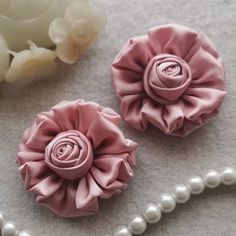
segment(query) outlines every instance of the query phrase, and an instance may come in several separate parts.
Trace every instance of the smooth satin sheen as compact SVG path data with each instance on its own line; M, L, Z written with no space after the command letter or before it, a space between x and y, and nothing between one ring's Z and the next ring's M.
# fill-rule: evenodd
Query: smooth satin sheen
M179 25L165 25L163 26L150 29L147 35L142 36L130 39L114 60L112 65L113 79L117 95L121 102L121 114L128 124L142 131L144 130L151 124L159 128L166 134L181 136L185 136L208 121L211 118L217 115L221 104L225 96L225 77L223 65L220 57L216 49L210 40L203 33L198 33L187 27Z
M118 126L120 122L120 116L111 109L102 107L95 103L78 100L70 102L63 102L53 107L50 111L41 113L37 116L32 126L24 132L19 147L18 160L19 168L27 190L36 194L36 200L49 208L58 215L66 217L74 217L95 214L98 210L98 198L108 199L114 194L118 194L127 187L127 182L133 177L133 171L132 169L135 164L135 152L137 144L130 140L125 138Z

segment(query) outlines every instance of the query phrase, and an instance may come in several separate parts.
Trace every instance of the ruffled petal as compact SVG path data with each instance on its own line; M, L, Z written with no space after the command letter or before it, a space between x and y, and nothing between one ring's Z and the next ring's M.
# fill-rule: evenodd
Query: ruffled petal
M22 165L28 162L31 162L44 161L45 157L45 153L42 153L30 150L24 150L24 148L20 148L21 151L19 151L17 157L17 161L19 165Z
M64 182L65 181L53 173L36 184L30 189L28 191L33 193L37 195L36 200L39 201L46 199L52 195L56 193L56 192Z
M143 106L149 99L145 93L141 94L135 95L128 95L121 98L121 112L124 119L127 122L132 126L137 128L139 130L145 130L148 126L148 122L143 115L141 111L142 111Z
M212 56L211 54L206 51L205 51L200 47L195 53L189 61L189 65L191 69L192 75L192 82L190 86L191 87L197 87L214 88L220 90L224 90L225 85L224 84L224 70L221 61ZM199 65L201 65L200 69Z
M162 130L165 134L171 133L175 130L180 128L183 124L184 118L184 114L182 110L182 109L178 103L167 105L157 104L151 100L148 100L144 105L141 110L141 112L144 118L150 123Z
M81 99L73 101L64 101L56 105L52 108L54 120L58 125L59 126L61 131L76 130L77 130L86 135L87 132L90 125L90 124L99 111L103 110L102 109L99 105L93 102L85 102Z
M136 143L126 139L125 138L121 130L118 128L116 123L117 117L111 116L106 113L103 110L102 112L98 112L96 116L91 123L87 133L87 137L88 137L93 147L95 157L97 155L120 153L122 153L133 150L136 148ZM114 122L111 121L115 118Z
M79 121L79 115L78 108L80 101L81 100L76 100L71 102L69 101L64 101L52 107L51 112L52 110L54 120L58 125L59 126L61 131L76 130L78 129Z
M87 176L80 181L76 197L76 205L78 209L83 208L97 201L98 197L107 199L108 198L115 194L118 194L127 187L127 182L133 177L133 172L129 163L130 156L127 154L118 154L114 156L108 155L102 156L95 160L93 166Z
M132 94L136 94L141 92L144 90L143 83L143 76L145 68L150 59L156 54L150 47L147 37L140 37L138 38L134 38L129 40L121 51L116 57L113 62L112 66L113 76L113 81L115 85L116 89L116 93L121 96Z
M60 129L56 122L53 120L51 112L46 112L38 114L32 126L23 133L22 140L26 149L39 152L44 152L46 146L53 138L55 136L60 132ZM22 145L19 147L23 148Z
M205 114L208 114L214 111L220 106L223 101L225 94L225 92L212 88L189 88L185 95L183 95L182 100L183 98L182 108L184 111L186 119L188 119L193 121ZM203 124L204 120L202 120Z
M29 190L42 181L43 181L52 173L45 163L44 160L39 160L41 161L29 162L28 162L20 166L20 169L19 169L23 179L24 179L27 191L28 190Z
M77 190L75 199L76 207L79 209L86 209L88 205L89 206L92 205L97 202L97 198L103 194L103 192L96 182L96 180L92 177L90 173L87 174L87 175L80 180L79 185Z
M93 167L90 172L96 180L99 185L104 189L108 190L117 189L112 187L116 184L116 182L121 186L123 186L119 184L123 184L128 182L133 176L133 171L131 167L135 164L135 156L133 152L132 154L126 153L122 153L124 154L104 155L100 156L95 161L94 159Z
M204 33L200 32L197 37L195 41L193 46L192 47L188 52L184 59L188 62L199 49L200 48L206 52L210 54L216 59L220 62L221 62L221 59L218 51L213 43Z
M85 205L87 206L83 209L79 209L77 208L75 198L76 200L76 195L78 186L78 182L64 182L57 190L54 194L45 199L37 198L37 201L46 206L52 211L57 214L64 217L74 217L90 215L95 214L98 210L98 203L96 202L91 203L90 205Z
M189 51L194 45L196 39L198 35L198 33L189 28L185 26L173 24L168 24L170 25L166 25L150 29L148 33L149 41L151 45L155 50L157 55L158 54L172 54L184 59L187 54Z

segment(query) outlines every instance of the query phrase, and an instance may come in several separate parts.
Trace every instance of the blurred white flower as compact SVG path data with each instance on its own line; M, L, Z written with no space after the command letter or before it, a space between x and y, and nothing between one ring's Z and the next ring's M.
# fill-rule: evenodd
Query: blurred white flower
M9 69L5 75L5 80L9 82L11 82L25 80L27 81L41 78L46 77L52 74L55 70L57 66L56 61L55 63L56 56L55 52L51 50L39 47L36 46L32 41L28 41L30 48L31 49L20 51L22 52L14 52L10 51L8 52L14 56L12 60L11 64Z
M0 36L0 81L2 81L4 79L6 71L8 70L10 63L10 57L8 52L5 51L9 48L8 47L7 43L5 39L1 34Z
M51 22L55 19L59 17L63 17L66 9L74 0L0 0L0 33L5 39L8 45L10 50L19 51L26 49L26 40L30 39L31 40L41 47L47 48L53 46L53 44L49 37L48 32L49 26Z
M31 19L39 16L46 13L53 2L54 0L4 0L0 0L0 13L11 18L12 19L18 20L22 20Z
M90 3L90 1L86 0L81 0L73 3L69 5L65 12L64 18L58 18L53 20L49 28L49 36L53 42L57 45L56 52L57 55L63 62L71 64L75 63L78 59L81 54L93 43L97 36L104 28L106 24L106 14L104 9L102 6Z

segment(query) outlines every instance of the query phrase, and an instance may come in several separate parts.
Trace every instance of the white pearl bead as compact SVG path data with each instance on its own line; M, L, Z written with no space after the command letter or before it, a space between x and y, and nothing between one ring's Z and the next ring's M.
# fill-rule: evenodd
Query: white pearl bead
M4 223L4 217L3 213L0 212L0 229L3 227Z
M160 206L163 212L169 213L170 212L174 210L176 206L176 202L174 197L170 194L162 194L160 201Z
M229 167L225 168L222 172L221 177L221 182L226 185L231 185L236 183L236 173L234 169Z
M214 170L211 170L207 172L204 176L204 180L206 187L210 188L214 188L218 187L221 183L221 177L220 173Z
M15 226L12 222L8 222L5 224L4 225L1 231L2 235L3 236L15 236L17 235L17 231Z
M205 186L203 179L199 176L192 176L187 182L187 184L191 193L194 194L199 194L204 190Z
M32 234L30 231L26 230L22 231L16 236L31 236Z
M115 230L113 234L113 236L132 236L132 234L128 228L127 226L123 225L122 225L117 228Z
M190 195L191 195L190 191L186 185L182 184L179 184L175 186L173 190L173 193L175 197L177 203L185 203L190 199Z
M133 219L129 224L129 228L132 233L136 235L140 235L140 234L144 233L147 227L147 224L141 215L138 215L133 218Z
M143 215L145 220L146 220L146 222L150 224L155 223L157 223L161 218L161 210L159 206L153 203L149 203L151 204L146 205L144 209Z

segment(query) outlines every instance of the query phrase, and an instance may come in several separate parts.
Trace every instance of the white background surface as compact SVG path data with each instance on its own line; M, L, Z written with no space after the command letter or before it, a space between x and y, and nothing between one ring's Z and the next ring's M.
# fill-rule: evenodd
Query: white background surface
M236 21L236 1L232 0L185 0L102 0L107 8L108 24L105 31L100 37L97 42L80 60L75 66L61 66L54 78L48 78L30 85L10 84L0 83L0 210L4 211L10 220L15 220L19 228L30 228L39 236L101 236L112 231L117 225L127 223L131 216L139 212L145 203L156 201L162 192L169 191L175 183L182 183L189 175L202 173L209 168L218 169L228 165L236 167ZM165 23L177 23L184 24L207 33L220 51L226 66L228 95L223 105L221 113L217 119L184 139L165 136L155 129L150 129L144 133L140 133L129 127L123 126L126 137L134 140L139 143L137 163L134 180L130 182L128 190L119 196L100 202L100 212L97 216L74 219L62 219L36 203L33 196L25 192L15 161L19 139L23 130L29 126L36 114L63 100L70 100L81 98L98 102L102 105L111 107L119 112L119 103L115 95L111 80L111 64L113 59L129 37L146 33L149 27ZM217 190L207 191L202 195L194 198L186 205L177 207L176 211L163 217L162 221L157 225L151 226L145 235L154 236L196 236L210 235L219 236L232 236L236 234L236 187L221 187Z

